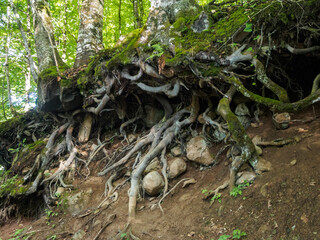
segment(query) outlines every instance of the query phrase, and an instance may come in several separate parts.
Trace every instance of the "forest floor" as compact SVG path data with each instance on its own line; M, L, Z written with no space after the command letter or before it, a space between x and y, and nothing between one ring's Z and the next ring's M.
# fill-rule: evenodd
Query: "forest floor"
M150 207L160 199L146 197L137 204L137 218L133 226L133 233L142 240L157 239L195 239L216 240L223 235L232 235L233 230L239 229L248 236L240 238L254 240L260 239L313 240L320 239L320 119L316 118L312 122L292 121L289 128L285 130L276 130L271 121L271 112L261 118L262 125L256 128L249 127L248 132L251 138L258 134L266 141L297 136L307 133L311 135L298 143L281 147L264 147L262 157L272 163L272 170L264 173L257 177L253 184L242 190L242 194L235 197L230 196L228 189L221 191L221 203L215 201L210 207L210 201L204 201L203 189L213 190L224 182L229 172L229 161L224 158L218 165L208 169L202 169L188 161L188 169L185 174L170 182L170 188L183 178L194 178L197 182L183 189L180 184L171 195L167 196L162 204L164 216L158 208L151 211ZM8 220L6 225L0 227L0 236L3 240L10 239L21 239L11 237L18 229L25 228L34 233L31 239L72 239L72 235L76 232L85 234L82 239L94 239L110 215L116 214L116 217L111 224L104 229L98 239L108 239L117 234L118 230L123 229L127 221L129 181L119 191L119 199L105 210L92 219L94 213L84 216L89 211L84 211L76 215L65 214L61 207L57 207L52 210L59 214L50 217L43 215L39 220L21 218ZM106 177L95 177L99 169L91 172L91 176L85 182L79 179L75 185L76 189L80 190L90 189L91 193L89 201L85 208L94 210L103 199ZM291 114L291 120L311 120L315 115L320 117L320 105L318 104L296 114ZM97 168L100 162L95 162Z

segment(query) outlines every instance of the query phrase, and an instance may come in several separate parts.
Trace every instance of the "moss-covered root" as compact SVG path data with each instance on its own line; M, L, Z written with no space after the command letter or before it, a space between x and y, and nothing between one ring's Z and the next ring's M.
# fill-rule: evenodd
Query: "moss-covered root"
M278 99L283 102L288 103L289 101L289 99L286 90L271 80L267 75L264 68L263 64L256 58L255 57L252 61L256 69L257 77L258 80L267 88L277 95Z
M218 107L218 112L224 119L227 122L229 130L233 138L236 142L241 148L241 155L233 159L232 165L230 169L230 192L234 186L236 174L239 168L245 163L249 161L254 169L257 163L258 156L256 152L255 147L250 138L247 134L244 128L234 113L230 109L229 103L230 95L229 98L225 97L220 100Z
M282 111L293 112L300 110L316 102L320 101L320 89L318 89L309 95L307 97L296 102L290 103L285 103L281 101L269 98L263 97L248 90L238 78L234 76L229 77L223 76L224 79L229 83L236 87L236 89L246 97L247 97L251 100L262 104L267 106L273 109L274 110Z

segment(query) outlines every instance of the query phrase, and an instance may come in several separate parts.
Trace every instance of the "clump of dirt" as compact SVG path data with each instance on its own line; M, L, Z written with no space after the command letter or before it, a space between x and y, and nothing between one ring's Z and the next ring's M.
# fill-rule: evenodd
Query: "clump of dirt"
M211 205L209 201L204 201L203 189L212 190L221 185L229 174L229 162L226 158L217 165L211 168L204 169L190 162L188 164L188 171L182 176L170 182L170 189L183 178L194 178L197 182L184 188L180 185L168 196L164 200L162 204L164 214L155 206L159 199L142 196L137 205L137 218L133 224L133 231L135 235L144 240L153 239L217 239L223 235L232 235L233 230L239 229L247 235L240 239L320 239L320 159L320 119L314 117L320 115L320 105L317 104L297 114L291 114L290 128L283 130L278 130L273 126L271 113L267 114L261 118L261 125L255 128L249 127L248 134L252 137L259 135L266 141L271 141L276 139L293 137L309 134L298 143L279 147L264 147L262 157L272 163L272 170L263 173L257 177L253 184L242 190L242 194L235 197L231 197L228 190L223 190L220 197L221 203L217 200ZM87 179L78 179L74 191L84 191L91 190L86 209L73 215L67 213L63 206L55 207L38 220L26 219L10 219L5 226L0 227L0 235L3 240L7 239L19 229L25 228L25 233L32 233L31 239L71 239L74 234L82 235L84 239L110 239L126 226L128 211L128 195L129 183L123 183L122 188L118 191L119 197L115 202L97 210L97 206L102 202L106 178L92 176ZM114 185L121 183L124 179L119 179ZM115 213L116 219L112 218Z

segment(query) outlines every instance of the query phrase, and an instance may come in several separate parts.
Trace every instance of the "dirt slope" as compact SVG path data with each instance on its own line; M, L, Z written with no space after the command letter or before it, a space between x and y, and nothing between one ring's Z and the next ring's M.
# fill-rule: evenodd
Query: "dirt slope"
M264 147L262 157L272 163L272 170L257 177L254 183L244 190L241 196L234 198L229 195L229 190L222 191L221 203L215 202L210 208L210 202L203 199L202 189L213 190L223 182L229 171L228 160L223 159L220 164L210 169L199 170L199 166L188 163L188 172L170 183L170 188L183 178L195 178L197 182L185 188L179 185L175 191L165 199L162 205L165 215L157 208L151 212L150 207L158 200L146 197L138 203L137 220L134 225L134 232L141 240L156 239L165 239L169 240L180 239L217 239L224 234L232 235L232 231L236 229L246 232L247 236L240 239L262 239L313 240L320 239L320 119L318 118L310 122L293 121L287 130L277 130L273 127L270 113L261 118L263 125L257 128L250 127L248 131L251 137L259 135L265 140L273 140L279 138L285 138L307 134L312 135L296 144L279 147ZM0 227L0 236L3 240L7 239L19 229L24 228L35 234L30 239L72 239L72 234L82 229L86 235L81 239L94 239L110 215L116 214L116 218L102 233L98 239L109 239L125 226L127 218L127 191L130 183L126 183L119 192L119 199L105 210L92 219L93 214L85 215L87 211L80 212L75 216L63 213L62 206L52 210L59 215L50 217L50 221L48 225L46 215L35 221L31 219L10 219L5 226ZM104 190L105 178L92 176L86 181L79 180L77 188L94 190L86 207L93 210L103 199L102 194ZM311 120L315 115L320 116L320 105L318 104L298 114L291 114L292 120Z

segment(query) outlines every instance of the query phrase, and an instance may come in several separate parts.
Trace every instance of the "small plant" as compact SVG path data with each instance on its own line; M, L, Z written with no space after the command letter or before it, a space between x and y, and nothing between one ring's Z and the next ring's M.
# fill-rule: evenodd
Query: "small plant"
M211 192L212 191L205 188L203 188L201 192L203 194L207 197Z
M242 237L248 235L246 233L241 231L242 230L236 229L233 231L233 235L232 239L240 239Z
M20 229L16 229L16 231L10 236L13 237L8 240L20 240L20 236L19 235L26 229L24 228Z
M240 187L238 186L235 187L234 186L231 192L230 191L230 196L235 197L235 199L238 195L242 195L242 191Z
M147 58L146 60L153 59L155 57L161 57L163 55L164 51L161 45L157 44L153 44L155 45L152 45L153 50L154 48L152 55Z
M231 237L231 235L223 235L218 238L218 240L226 240L231 238L232 237L232 239L240 239L248 234L245 234L247 233L240 231L242 230L236 229L232 231L234 232L233 233ZM215 240L211 238L210 240Z
M128 233L122 233L120 236L121 239L129 240L129 238L127 234Z
M52 210L47 209L45 210L46 216L46 224L49 225L50 225L50 218L56 216L58 216L58 213L53 212ZM55 225L55 224L52 225L54 229Z
M219 193L215 195L211 198L210 202L212 205L214 201L217 200L218 200L219 203L221 203L221 193Z
M220 236L218 240L226 240L230 238L232 236L228 235L223 235L221 236Z
M53 240L57 239L57 236L55 235L53 235L48 237L47 236L46 240Z
M244 181L244 183L237 185L239 186L233 187L233 188L231 192L230 191L230 196L237 197L238 195L242 195L242 190L250 186L251 183L247 181Z

